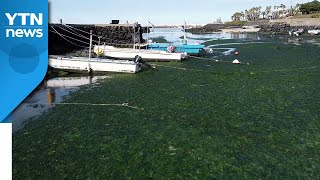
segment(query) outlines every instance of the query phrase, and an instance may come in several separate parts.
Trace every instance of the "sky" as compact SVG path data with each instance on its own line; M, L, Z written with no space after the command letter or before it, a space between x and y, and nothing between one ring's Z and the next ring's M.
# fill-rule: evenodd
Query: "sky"
M206 24L214 22L217 18L221 18L224 21L230 21L233 13L243 11L252 7L262 6L263 11L267 5L273 6L276 5L284 4L288 7L295 4L308 2L313 0L191 0L121 0L49 0L50 4L50 23L59 23L59 19L63 19L63 23L78 24L109 24L113 18L119 20L121 24L127 22L131 23L138 22L143 25L146 25L149 21L156 25L170 25L183 24L185 20L189 24Z

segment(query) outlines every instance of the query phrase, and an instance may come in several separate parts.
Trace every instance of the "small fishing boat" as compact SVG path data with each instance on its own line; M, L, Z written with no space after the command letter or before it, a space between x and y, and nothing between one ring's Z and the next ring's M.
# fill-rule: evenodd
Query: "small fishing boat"
M180 61L183 59L187 58L187 54L185 53L172 53L168 52L165 50L156 50L138 49L122 48L118 48L111 46L101 45L99 46L94 46L94 51L97 55L102 56L111 57L121 59L131 59L138 55L139 56L144 60L161 61Z
M63 70L73 72L90 72L94 73L105 72L112 72L131 73L135 73L140 71L141 69L141 63L137 61L121 60L104 59L96 58L76 57L54 56L49 56L49 66L55 69Z
M116 60L104 58L91 58L92 46L92 36L93 34L91 29L90 34L89 53L88 57L84 57L62 56L49 56L49 66L56 69L73 72L85 72L89 73L110 72L135 73L140 71L142 64L146 65L151 68L152 66L144 62L140 56L136 56L131 60Z
M320 32L320 30L308 30L308 33L312 35L318 35Z
M203 45L192 44L188 44L172 43L174 44L166 43L152 43L148 44L148 49L153 50L167 51L168 47L172 46L172 45L174 46L176 50L175 52L186 53L189 55L199 55L202 51L206 51L204 50L205 46Z
M187 41L186 26L187 28L186 21L185 24L183 28L184 34L184 38L182 43L172 43L174 44L166 43L149 43L147 46L148 49L155 50L166 51L170 51L169 49L173 47L174 47L174 52L186 53L189 55L201 55L199 54L203 52L208 53L212 53L212 49L208 48L205 48L205 46L200 44L188 44Z

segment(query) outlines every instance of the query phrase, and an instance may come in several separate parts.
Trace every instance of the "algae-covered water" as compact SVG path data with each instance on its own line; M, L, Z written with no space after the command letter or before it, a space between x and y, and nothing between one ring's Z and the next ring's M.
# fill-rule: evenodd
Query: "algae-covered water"
M108 78L112 78L109 76L74 76L70 77L58 77L50 79L44 81L14 110L12 114L13 128L13 132L16 132L23 128L25 123L27 123L32 120L35 119L45 113L50 109L54 107L56 103L60 103L63 101L64 97L68 95L72 92L77 91L81 86L85 86L89 87L96 86L98 80Z
M202 34L194 34L187 32L186 34L188 43L203 43L207 41L213 40L224 39L248 39L246 38L255 39L260 39L259 35L255 33L233 33L221 32ZM184 32L182 28L155 28L149 33L144 33L143 36L144 39L149 39L154 41L155 42L161 43L162 41L174 43L182 43L184 36Z
M13 179L20 179L182 179L320 179L320 173L320 80L320 57L317 37L301 37L301 39L283 38L249 39L225 39L205 41L205 45L216 48L215 53L201 58L192 58L180 63L156 63L156 70L147 70L137 74L115 74L110 78L101 80L98 87L82 87L64 100L65 104L57 105L48 112L29 123L13 136ZM230 62L235 58L232 53L224 53L231 48L238 50L240 54L237 58L244 64L235 65Z

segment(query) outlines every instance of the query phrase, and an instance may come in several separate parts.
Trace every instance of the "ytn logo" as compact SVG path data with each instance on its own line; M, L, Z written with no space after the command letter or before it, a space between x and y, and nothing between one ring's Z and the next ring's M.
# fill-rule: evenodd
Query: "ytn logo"
M14 38L35 37L39 38L43 37L42 27L43 23L43 15L44 14L40 13L37 15L34 13L16 13L12 14L8 13L5 13L9 23L6 30L6 37L9 38ZM17 18L21 18L19 19L17 21Z

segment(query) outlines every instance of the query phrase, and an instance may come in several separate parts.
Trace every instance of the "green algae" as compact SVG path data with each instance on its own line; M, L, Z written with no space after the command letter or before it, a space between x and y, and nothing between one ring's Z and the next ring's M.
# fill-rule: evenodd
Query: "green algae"
M146 71L136 74L117 74L111 79L104 79L97 88L83 88L66 99L66 102L79 103L113 103L117 104L126 103L141 109L115 106L99 107L100 106L59 105L35 121L27 124L25 128L13 136L13 179L20 179L192 179L316 179L320 178L320 92L320 64L319 47L311 44L294 45L276 42L259 44L231 45L240 52L239 60L250 65L234 65L230 63L217 63L209 57L205 59L192 59L179 63L159 63L155 71ZM231 62L234 56L221 56L222 61Z

